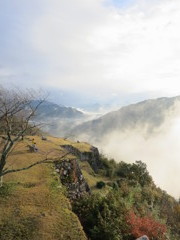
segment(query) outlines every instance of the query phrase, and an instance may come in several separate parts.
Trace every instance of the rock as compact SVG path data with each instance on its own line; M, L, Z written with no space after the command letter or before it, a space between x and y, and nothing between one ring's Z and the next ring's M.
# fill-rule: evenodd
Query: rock
M69 171L65 170L63 171L63 175L67 175L67 172Z
M149 240L149 238L145 235L141 237L135 240Z
M56 161L55 163L55 167L56 171L59 175L61 183L66 187L68 193L68 197L72 200L74 200L80 198L84 195L86 194L90 194L90 188L85 179L81 171L80 167L78 163L78 160L82 161L87 161L90 165L91 167L94 171L95 173L99 172L97 171L102 168L98 148L92 146L90 150L82 152L78 149L71 145L67 144L68 145L61 145L61 148L62 147L72 154L78 158L76 159L66 159L60 162L61 161Z
M88 194L90 193L90 189L82 174L81 170L79 166L78 161L77 159L67 159L60 162L55 162L55 167L56 171L59 175L61 183L66 187L68 193L68 197L72 200L74 200L80 198L86 194ZM58 172L57 170L58 168Z
M40 138L45 141L47 140L47 138L43 136Z
M62 147L71 153L76 156L81 160L79 161L87 161L90 165L94 171L96 174L100 168L102 168L98 148L92 146L89 152L81 152L80 150L76 148L71 145L61 145L61 147Z

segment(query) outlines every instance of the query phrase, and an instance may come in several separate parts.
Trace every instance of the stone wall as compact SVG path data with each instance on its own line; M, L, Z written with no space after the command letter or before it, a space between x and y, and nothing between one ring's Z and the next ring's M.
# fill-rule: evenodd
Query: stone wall
M72 200L78 199L86 194L90 194L90 189L87 183L84 178L78 163L78 160L76 159L68 159L58 162L59 161L55 162L55 165L56 171L59 175L61 182L66 188L68 193L68 197Z
M102 169L101 161L100 163L100 158L98 148L92 146L89 152L85 151L86 152L81 152L80 150L76 148L71 145L61 145L61 147L62 147L74 155L78 157L80 161L87 161L90 165L96 174L101 167Z

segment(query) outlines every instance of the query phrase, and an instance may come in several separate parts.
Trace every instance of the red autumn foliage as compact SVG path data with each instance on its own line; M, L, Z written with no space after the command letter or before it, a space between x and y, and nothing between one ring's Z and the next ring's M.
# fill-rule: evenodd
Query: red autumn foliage
M166 239L165 235L167 231L166 225L160 223L155 220L151 217L142 217L136 216L134 212L132 211L128 214L127 218L127 222L130 226L131 230L131 235L132 233L133 237L138 238L144 235L146 235L148 236L150 240L164 240Z

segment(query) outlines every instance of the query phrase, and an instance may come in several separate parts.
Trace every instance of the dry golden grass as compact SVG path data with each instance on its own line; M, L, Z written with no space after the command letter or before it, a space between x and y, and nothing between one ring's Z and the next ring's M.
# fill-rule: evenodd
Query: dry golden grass
M30 240L64 240L68 239L77 240L85 240L86 238L78 219L75 214L71 210L71 206L69 201L65 196L63 187L59 188L58 179L54 171L52 164L44 164L38 165L28 170L10 174L7 174L4 178L4 185L11 190L6 194L0 194L0 231L5 231L4 239L0 233L0 239L13 240ZM24 167L37 161L41 160L47 156L52 159L60 157L63 153L60 147L61 144L69 144L69 141L52 137L48 137L48 141L42 141L40 137L32 136L18 143L10 156L8 160L8 167L14 169ZM30 153L27 145L31 143L31 138L34 138L39 151L36 153ZM36 234L29 233L21 229L24 221L30 218L31 220L25 226L30 228ZM8 232L1 227L5 221L9 227ZM19 233L16 232L18 227L20 228ZM18 234L23 235L20 238ZM22 230L23 234L20 234Z
M89 163L85 161L86 162L79 162L84 177L90 187L92 192L95 193L100 193L102 195L106 195L109 191L111 189L110 187L106 185L106 187L101 189L98 189L96 186L97 182L102 181L106 183L109 182L110 179L107 177L97 174L96 175L90 166Z
M67 145L69 144L73 146L83 152L89 152L91 147L91 145L85 142L75 142L69 139L65 139L53 137L48 137L49 140L60 146L61 145Z
M91 145L87 143L83 142L78 142L74 143L71 143L71 145L78 149L82 152L89 152L91 147Z

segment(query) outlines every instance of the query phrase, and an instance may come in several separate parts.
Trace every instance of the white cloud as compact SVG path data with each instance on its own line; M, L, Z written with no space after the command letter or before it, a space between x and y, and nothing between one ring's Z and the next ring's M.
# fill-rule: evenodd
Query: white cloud
M168 95L179 94L180 60L180 35L179 31L180 23L180 3L178 0L170 1L171 0L144 1L140 0L135 2L131 7L120 9L103 5L103 1L77 0L79 1L59 1L55 0L51 1L46 0L46 10L43 15L38 18L30 33L33 46L39 54L43 54L48 59L49 65L49 74L45 80L47 85L74 89L79 88L92 90L95 88L108 91L117 92L125 91L129 92L160 91Z
M3 37L0 41L1 54L0 61L1 68L8 69L12 73L11 77L0 75L0 81L12 82L22 86L40 86L48 88L53 87L70 91L88 91L91 95L107 98L115 92L118 96L119 92L123 96L133 94L149 92L151 96L168 96L180 94L180 85L179 81L180 73L180 34L179 30L180 26L180 4L179 0L154 0L150 1L146 0L136 0L125 2L118 8L112 4L113 0L61 0L40 0L24 3L19 0L13 7L6 5L3 10L3 3L0 11L3 11L1 22L6 22L7 28L4 24L0 24L0 32Z
M0 78L3 77L7 77L12 76L12 75L14 72L13 73L11 69L1 68L0 69Z

